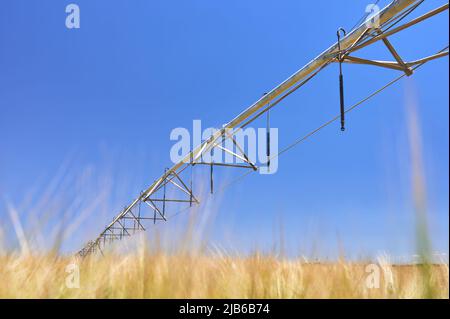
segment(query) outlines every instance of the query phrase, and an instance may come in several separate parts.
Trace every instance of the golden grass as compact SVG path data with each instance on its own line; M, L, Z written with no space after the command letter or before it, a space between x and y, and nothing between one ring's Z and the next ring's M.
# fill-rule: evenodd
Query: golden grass
M279 258L277 254L255 254L248 256L232 256L220 253L208 254L202 251L207 241L203 237L202 227L195 229L194 225L205 225L204 221L198 224L197 216L190 219L187 229L183 231L174 251L161 249L159 240L156 236L156 249L148 250L145 244L139 245L134 253L120 254L109 252L103 257L93 255L83 259L50 254L30 255L30 244L15 207L7 202L7 208L22 253L3 252L0 247L0 278L0 298L449 298L449 268L447 263L430 264L432 252L427 223L426 187L422 156L420 128L414 100L407 102L408 128L411 163L412 190L415 212L417 252L422 265L393 265L385 258L381 258L377 263L340 261L325 263L309 263L302 259ZM76 222L57 239L53 249L57 252L61 240L69 237L95 205L77 213ZM37 206L39 210L46 211L45 206L54 207L52 200L60 197L47 195ZM71 265L79 270L79 288L69 287L78 280L71 281L77 273ZM96 194L95 204L104 198ZM36 212L32 211L27 216L34 217ZM191 245L201 249L189 249ZM0 239L3 232L0 224Z
M178 253L171 255L160 253L141 252L127 255L109 255L100 258L92 257L83 260L49 255L43 256L24 256L12 255L0 257L0 298L425 298L449 298L449 270L447 264L429 265L429 269L425 273L420 265L385 265L377 266L381 271L379 288L370 288L367 284L369 273L365 263L354 263L342 261L331 263L308 263L302 260L284 260L267 255L256 254L247 257L213 256ZM79 265L80 288L67 288L66 281L71 274L67 272L67 265L72 263Z

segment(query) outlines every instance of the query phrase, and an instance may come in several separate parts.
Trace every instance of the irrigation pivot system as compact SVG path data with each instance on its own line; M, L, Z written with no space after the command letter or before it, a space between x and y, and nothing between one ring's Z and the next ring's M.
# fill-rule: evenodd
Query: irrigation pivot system
M130 236L139 231L145 231L149 224L167 220L166 205L171 202L184 203L189 207L200 203L193 192L192 177L189 183L183 180L181 173L187 169L201 164L209 166L211 171L211 192L213 189L213 166L222 166L249 169L249 172L258 170L257 166L250 160L236 140L234 134L268 111L311 79L327 66L333 63L339 63L340 114L329 122L307 135L303 139L311 135L333 121L340 119L341 125L341 130L345 130L345 114L405 76L411 76L417 68L429 61L443 57L448 56L448 46L432 55L411 62L404 61L388 38L449 9L448 3L434 9L420 16L404 22L405 18L426 0L395 0L377 13L369 17L358 26L348 32L341 28L337 30L337 42L307 64L283 82L264 95L258 100L196 147L179 162L168 169L145 190L129 205L124 208L105 228L94 240L90 241L77 253L82 257L95 252L101 252L106 245L117 240ZM390 69L401 72L400 76L353 106L346 108L344 97L344 79L342 68L343 63L363 64ZM384 61L364 59L354 55L357 51L381 41L393 56L393 61ZM209 153L216 147L243 161L243 165L210 162L206 164L203 160L203 155ZM167 198L165 188L170 186L175 188L183 195L178 198ZM224 147L225 140L231 140L235 150ZM268 164L273 156L277 156L281 153L271 156L268 149ZM145 212L140 205L149 207Z

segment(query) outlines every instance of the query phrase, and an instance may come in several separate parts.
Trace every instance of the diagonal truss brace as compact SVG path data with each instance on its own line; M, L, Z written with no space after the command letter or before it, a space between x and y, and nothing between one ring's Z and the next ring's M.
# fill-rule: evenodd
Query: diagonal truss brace
M221 134L217 139L217 140L221 139L221 142L210 140L210 147L208 150L210 151L215 148L217 148L231 155L246 164L229 163L215 162L204 162L202 156L206 151L206 147L202 149L200 153L196 157L191 159L190 165L194 166L197 165L206 165L221 166L239 168L250 168L257 172L258 168L255 163L253 163L243 149L239 144L234 137L232 133L228 132L224 129L222 129ZM232 142L236 149L240 154L222 146L222 142L228 137Z
M157 220L156 215L157 213L161 219L167 222L165 205L170 202L179 203L199 204L200 202L193 193L192 188L188 186L181 178L177 172L171 171L166 174L159 184L154 190L154 191L147 196L141 200L153 209L154 213L154 223ZM154 197L155 193L162 189L165 189L168 184L172 185L179 190L188 196L189 199L181 198L166 198L165 191L164 193L163 198L158 197ZM161 202L162 208L156 204Z
M388 37L427 19L444 11L449 9L449 4L447 3L433 10L398 27L386 32L382 32L379 28L375 30L376 35L372 36L372 38L368 40L370 28L367 28L348 48L337 53L336 57L333 60L333 62L341 62L371 65L395 70L402 71L408 76L413 75L412 67L418 64L446 56L449 54L448 50L443 52L414 61L409 62L405 62L397 52L392 44L388 39ZM365 59L353 56L349 54L381 40L393 56L396 61L382 61Z
M405 69L396 62L388 61L369 60L351 56L346 56L344 59L345 62L350 63L361 64L365 64L377 66L396 70L401 71L405 71ZM449 51L445 51L440 53L409 62L405 62L405 66L409 69L413 66L449 55Z
M392 55L396 61L381 61L365 59L357 57L351 56L348 54L353 50L347 50L343 52L336 58L334 62L342 62L358 64L363 64L375 66L392 69L404 72L408 77L413 74L411 67L406 63L403 60L387 37L382 37L381 39L389 51ZM383 35L382 31L379 29L375 31L379 35ZM360 38L354 45L356 45Z
M381 29L376 29L375 32L379 35L381 39L396 61L397 62L385 61L380 61L364 59L356 57L350 56L349 53L354 50L354 46L366 36L369 30L368 28L364 34L348 49L339 56L338 61L345 62L361 64L366 64L398 70L405 72L406 75L409 76L413 74L411 67L406 63L405 63L401 57L397 52L394 47L388 39L387 36L383 36Z

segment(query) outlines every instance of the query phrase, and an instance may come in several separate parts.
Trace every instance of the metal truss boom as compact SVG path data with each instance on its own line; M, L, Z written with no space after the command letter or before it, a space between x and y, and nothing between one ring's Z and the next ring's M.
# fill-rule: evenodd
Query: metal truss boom
M365 21L341 38L335 43L280 84L264 95L232 120L225 124L208 139L197 146L179 162L169 168L144 191L129 205L122 210L106 227L95 240L88 243L79 253L82 257L97 250L102 251L102 246L109 242L129 236L138 231L144 230L143 221L149 221L166 220L166 203L170 202L181 203L198 204L199 200L194 195L192 189L192 181L190 187L181 179L181 173L187 168L195 165L202 164L211 166L211 189L212 187L212 174L213 166L227 166L257 170L256 164L251 162L241 147L237 143L233 137L233 133L241 129L277 104L283 99L308 81L325 67L334 62L364 64L391 69L403 72L408 76L413 73L413 66L448 55L449 50L413 61L408 62L403 60L388 38L395 34L442 12L446 11L449 7L448 3L397 27L391 28L425 0L395 0L370 19L378 22L379 26L373 27ZM393 57L394 61L369 60L353 56L354 53L381 40ZM216 147L241 160L243 164L206 163L202 161L202 155L207 153ZM183 198L166 198L166 189L169 185L174 187L187 197ZM141 203L146 203L153 211L153 217L141 215ZM222 146L221 143L227 139L231 139L239 154ZM155 193L164 191L163 197L156 198ZM156 203L162 203L162 208Z

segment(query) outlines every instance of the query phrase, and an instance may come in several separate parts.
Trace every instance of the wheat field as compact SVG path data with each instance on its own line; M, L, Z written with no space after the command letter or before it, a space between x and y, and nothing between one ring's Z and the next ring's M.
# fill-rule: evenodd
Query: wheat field
M48 195L38 201L39 205L28 205L33 208L20 214L11 203L7 203L7 209L19 244L12 250L2 249L2 227L0 223L0 298L449 298L449 261L431 261L432 248L427 223L426 190L418 121L414 108L407 112L410 116L410 143L412 163L411 173L414 210L411 215L416 225L415 237L417 252L421 262L414 264L395 264L386 256L369 260L351 261L343 258L330 262L312 262L303 257L288 258L277 252L268 253L256 252L245 255L205 250L208 240L204 232L212 214L207 208L197 213L192 212L186 227L181 229L180 237L175 239L174 249L165 249L158 235L149 240L139 241L132 251L120 252L112 249L101 255L90 255L85 258L61 255L59 251L62 239L71 237L74 231L93 210L94 206L76 212L76 222L61 233L41 230L39 238L46 239L50 233L59 234L50 252L35 251L32 238L27 238L20 215L35 221L39 211L54 212L56 217L67 207L59 207L57 201L61 196L52 196L49 190ZM95 198L83 201L88 203L106 199L93 191L88 191L88 195L95 194Z
M55 255L27 256L10 254L0 258L0 298L449 298L449 271L448 264L423 265L392 265L380 262L374 264L340 261L329 263L312 263L297 259L290 260L256 253L246 257L178 253L168 254L145 251L126 255L109 254L102 257L91 257L83 259L71 257L59 257ZM374 267L380 269L379 284L371 285Z

